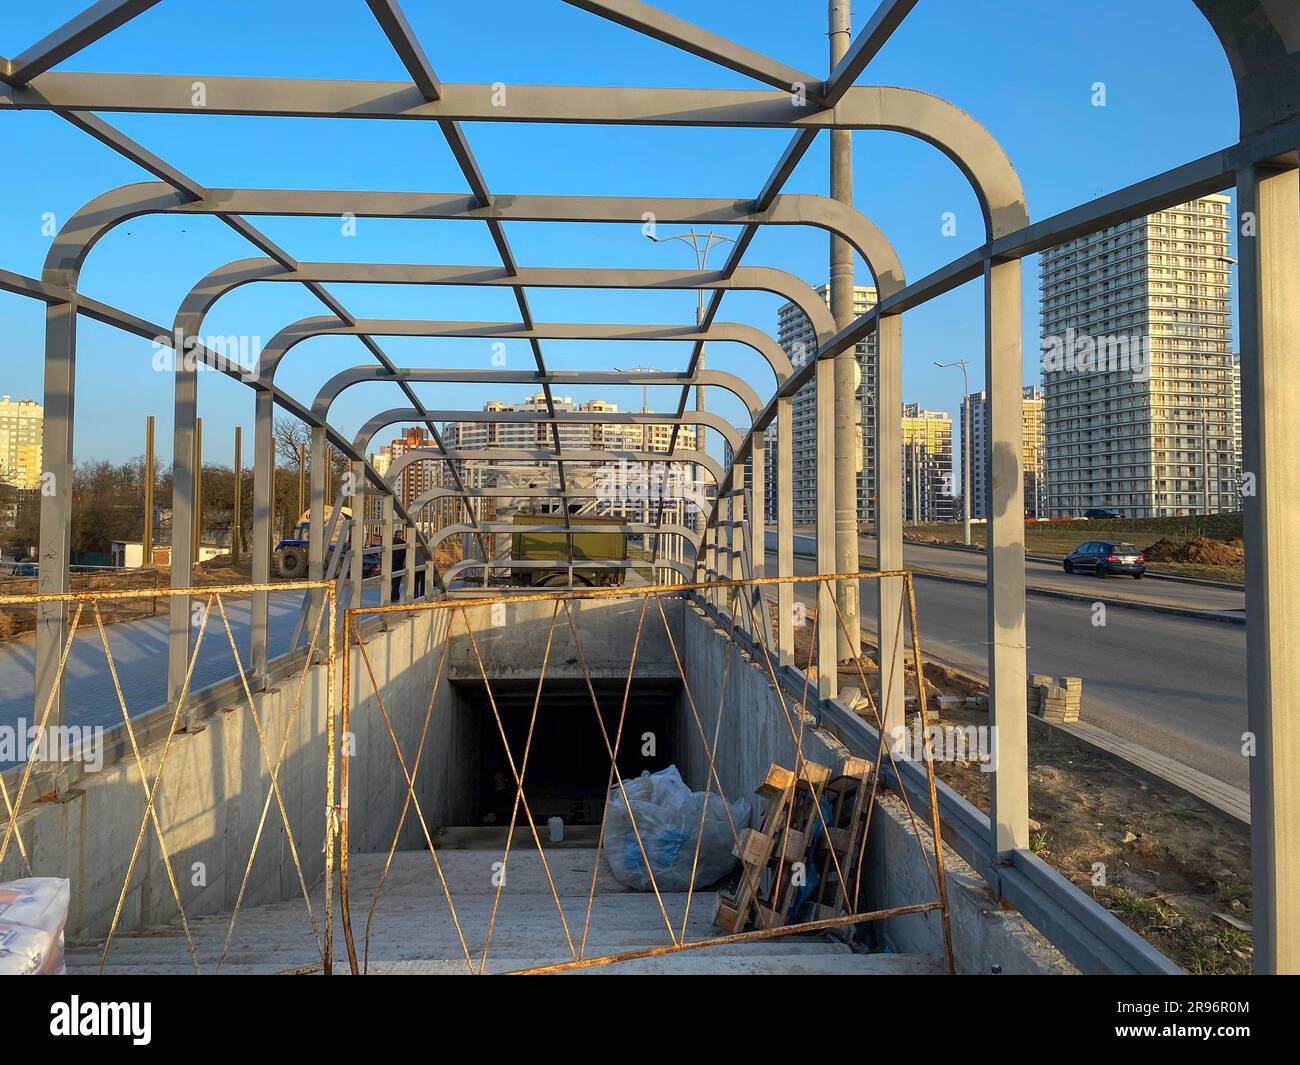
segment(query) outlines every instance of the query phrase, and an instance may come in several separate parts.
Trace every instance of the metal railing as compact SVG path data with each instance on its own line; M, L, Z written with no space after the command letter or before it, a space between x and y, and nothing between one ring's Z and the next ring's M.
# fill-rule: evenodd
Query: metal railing
M263 766L270 780L217 967L224 966L273 799L278 809L323 970L329 972L332 964L334 855L335 851L335 683L336 617L335 586L327 580L271 585L252 584L202 587L79 592L39 595L0 594L0 608L58 602L73 610L49 697L37 711L36 737L46 738L61 685L65 683L68 660L80 628L91 624L98 635L145 802L99 962L102 973L121 922L124 904L151 825L195 971L202 970L158 809L161 786L175 739L183 731L195 668L210 622L219 621L232 654L245 708L256 733ZM276 751L259 712L226 608L226 597L270 590L324 592L324 609L317 610L308 646L308 663L318 649L323 626L327 669L326 746L324 933L320 932L279 779L303 697L308 668L301 673ZM172 707L164 735L147 744L149 756L157 755L157 768L151 775L145 768L146 757L127 702L105 626L103 606L154 598L169 599L180 595L201 601L194 614L197 629L181 694ZM27 754L14 795L0 773L0 793L7 822L0 843L0 863L14 844L29 875L36 874L20 822L36 768L54 756L64 758L73 752L53 750L49 742L37 742Z
M563 972L735 943L817 932L917 913L939 911L948 972L954 967L932 748L923 746L935 860L931 864L907 789L898 789L935 893L935 899L870 912L859 909L862 866L883 763L894 764L894 753L859 659L856 663L867 705L879 728L864 829L848 909L829 918L771 926L761 917L762 928L736 934L687 939L687 924L695 888L692 876L679 929L671 917L616 764L639 650L652 603L663 627L695 730L707 760L706 805L714 787L723 795L716 762L732 654L724 656L714 736L710 744L664 605L665 597L692 596L721 601L730 609L729 646L735 647L739 624L758 637L756 644L794 744L794 777L805 778L808 764L802 751L808 715L802 711L817 700L808 683L819 628L813 624L802 701L787 700L773 653L763 635L771 630L757 616L769 610L762 588L803 583L828 588L836 582L900 578L906 591L914 667L918 681L918 716L923 732L928 727L923 665L910 572L886 572L783 577L497 596L351 608L343 612L343 692L339 728L350 736L353 707L351 662L354 643L407 789L382 872L368 909L362 955L358 957L351 912L349 825L349 746L340 747L339 792L339 889L343 933L352 973L369 971L369 945L375 914L409 811L414 810L469 974L485 974L512 843L521 810L536 847L571 957L567 960L513 971L518 975ZM548 863L524 783L552 647L562 608L610 766L606 794L620 793L670 944L589 957L586 951L608 814L603 813L581 933L576 944ZM457 622L462 623L516 789L487 930L481 951L470 949L416 786L430 721ZM403 751L358 623L370 615L450 612L416 751ZM523 750L513 752L467 610L525 601L554 603ZM571 605L576 600L638 599L642 605L630 651L618 721L612 738L606 726ZM822 833L828 831L819 786L811 783L814 810ZM785 854L783 843L775 877L803 856ZM846 896L849 882L832 850L831 859ZM846 623L834 594L820 594L834 608L841 628ZM727 813L727 823L738 852L740 829ZM692 870L697 869L703 832L697 834Z

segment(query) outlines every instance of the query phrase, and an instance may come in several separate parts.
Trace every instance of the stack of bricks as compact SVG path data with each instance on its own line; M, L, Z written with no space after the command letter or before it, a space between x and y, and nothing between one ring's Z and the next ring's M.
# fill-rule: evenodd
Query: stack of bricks
M1037 716L1041 714L1041 702L1042 690L1051 686L1054 680L1050 675L1032 674L1029 679L1027 690L1027 707L1030 714Z
M1038 704L1037 713L1045 720L1063 723L1079 721L1081 704L1082 684L1080 677L1061 677L1057 683L1048 678L1048 682L1038 686Z

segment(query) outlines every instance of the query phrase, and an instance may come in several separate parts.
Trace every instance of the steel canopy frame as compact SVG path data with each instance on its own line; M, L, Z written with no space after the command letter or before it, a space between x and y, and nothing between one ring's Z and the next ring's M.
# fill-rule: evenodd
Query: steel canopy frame
M510 202L489 192L459 125L461 121L548 122L789 128L793 138L752 206L756 217L769 213L786 181L820 129L891 129L924 139L948 155L970 181L986 221L985 243L909 286L898 285L847 329L819 331L815 360L786 378L755 426L788 425L790 396L828 360L874 330L895 345L901 313L971 280L985 278L987 384L992 394L992 499L988 582L992 703L1001 733L987 844L998 891L1094 964L1152 968L1150 956L1132 952L1114 919L1070 895L1069 884L1043 869L1026 895L1019 874L1032 857L1025 849L1023 706L1023 531L1013 505L1019 490L1019 261L1023 256L1076 235L1236 184L1242 213L1258 224L1240 242L1245 465L1255 477L1255 494L1246 499L1249 725L1260 747L1251 764L1257 970L1300 972L1300 744L1293 724L1300 716L1300 635L1289 621L1300 613L1300 565L1277 547L1300 540L1300 514L1285 498L1300 476L1300 447L1293 438L1300 405L1300 240L1300 50L1289 11L1270 0L1193 0L1220 40L1236 81L1241 127L1237 145L1032 225L1018 179L996 140L953 105L910 89L852 86L914 6L914 0L883 0L838 65L819 83L778 62L633 0L584 0L573 5L777 88L773 90L634 89L512 85L496 107L489 86L441 84L395 0L367 0L412 82L333 82L262 78L204 78L205 106L195 106L192 77L63 73L49 69L153 5L145 0L102 0L11 61L0 58L0 108L51 110L165 182L173 204L209 200L208 191L98 117L112 111L389 119L437 122L472 191L459 216L485 221L502 259L501 276L459 282L511 286L526 330L534 330L524 291L528 284L504 237ZM47 306L45 452L47 470L66 484L71 462L76 330L78 313L146 337L151 323L80 295L75 281L92 240L48 262L41 281L0 272L0 288L43 301ZM258 247L279 270L294 274L342 322L355 321L320 282L228 205L207 210ZM66 561L70 512L67 497L42 499L42 558ZM722 273L684 287L715 289L704 324L710 325L756 231L758 218L746 222ZM53 630L62 631L63 612L42 611L38 625L38 689L48 680ZM185 503L189 426L177 423L178 493ZM67 574L42 565L41 592L65 590ZM258 390L309 422L313 413L280 391ZM734 484L736 463L758 454L751 431L725 475ZM191 412L191 383L177 376L178 411ZM370 335L357 333L384 369L397 371ZM1079 921L1108 942L1091 955ZM530 336L539 375L547 373L537 336ZM892 369L879 403L892 402ZM957 801L942 788L939 801L951 811ZM789 571L792 558L782 549L777 564ZM694 376L701 337L686 371ZM319 427L327 440L341 439L330 426Z

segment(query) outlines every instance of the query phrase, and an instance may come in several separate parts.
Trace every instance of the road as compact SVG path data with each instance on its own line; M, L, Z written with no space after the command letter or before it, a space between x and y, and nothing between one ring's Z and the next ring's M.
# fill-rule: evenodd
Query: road
M1248 788L1248 765L1240 751L1246 726L1244 626L1152 611L1113 603L1108 606L1104 627L1094 627L1091 603L1030 594L1028 598L1027 631L1029 672L1082 677L1084 694L1082 717L1099 727L1153 749L1237 788ZM917 608L924 652L940 662L984 675L986 668L985 587L918 575L916 579ZM863 583L864 629L874 631L871 586ZM1101 598L1117 582L1079 578ZM796 558L796 573L815 573L814 559ZM812 601L810 589L804 588L800 597Z
M1034 588L1113 599L1136 600L1192 610L1243 613L1245 608L1244 591L1237 588L1208 586L1189 582L1148 577L1140 581L1129 578L1115 577L1104 580L1080 574L1066 574L1059 564L1026 560L1025 566L1027 586ZM936 571L982 581L986 574L986 557L984 553L926 544L904 543L904 565L910 569ZM815 550L815 538L804 534L795 534L795 552L810 554ZM874 565L874 541L864 537L859 544L865 565ZM770 552L775 546L775 533L769 531L767 545Z
M1148 577L1140 581L1121 577L1109 578L1104 581L1092 576L1066 574L1059 564L1026 560L1026 581L1029 586L1079 594L1135 599L1188 609L1212 611L1245 611L1244 591L1240 589L1214 587L1187 582ZM986 556L981 552L973 552L922 544L904 544L904 561L908 568L934 570L983 580L986 572ZM870 556L873 551L869 541L863 540L863 552Z

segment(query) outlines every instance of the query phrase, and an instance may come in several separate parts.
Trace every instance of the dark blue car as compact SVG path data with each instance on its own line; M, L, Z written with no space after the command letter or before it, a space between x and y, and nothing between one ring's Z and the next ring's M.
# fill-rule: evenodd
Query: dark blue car
M1145 559L1140 549L1129 543L1109 541L1090 541L1078 545L1063 561L1063 569L1068 573L1090 573L1100 578L1115 575L1131 576L1135 579L1141 579L1145 571Z

